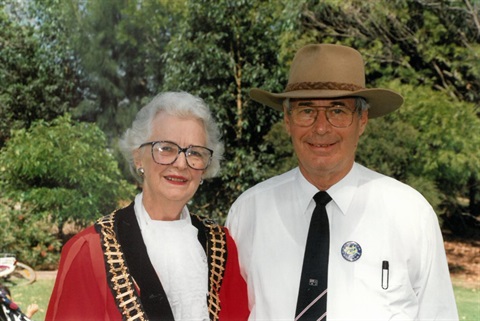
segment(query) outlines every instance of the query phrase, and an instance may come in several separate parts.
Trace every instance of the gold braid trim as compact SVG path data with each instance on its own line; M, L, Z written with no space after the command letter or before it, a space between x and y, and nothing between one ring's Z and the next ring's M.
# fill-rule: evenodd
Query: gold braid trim
M293 83L286 86L285 92L295 91L300 90L336 90L355 91L360 90L365 88L356 85L347 83L327 82L299 82L297 83Z
M123 251L118 241L114 228L114 218L116 213L114 212L97 220L96 225L100 228L99 232L104 253L104 257L107 268L107 278L110 287L115 298L116 303L122 315L122 319L127 321L134 320L148 320L144 311L140 300L133 285L134 281L130 274L125 262Z
M220 305L220 301L219 294L225 269L227 249L226 248L226 240L225 233L221 227L217 223L210 219L203 219L197 215L196 216L202 221L207 230L207 256L209 256L211 264L209 274L209 284L208 307L210 318L211 321L219 321Z

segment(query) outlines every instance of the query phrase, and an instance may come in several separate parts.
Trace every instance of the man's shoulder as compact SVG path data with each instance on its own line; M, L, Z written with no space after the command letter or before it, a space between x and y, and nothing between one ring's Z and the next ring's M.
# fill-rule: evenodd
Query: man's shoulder
M357 172L359 175L360 180L359 185L361 186L365 184L367 186L369 185L377 191L385 195L389 195L394 198L398 199L400 195L421 199L424 199L420 192L413 187L397 179L375 171L361 165L357 165Z

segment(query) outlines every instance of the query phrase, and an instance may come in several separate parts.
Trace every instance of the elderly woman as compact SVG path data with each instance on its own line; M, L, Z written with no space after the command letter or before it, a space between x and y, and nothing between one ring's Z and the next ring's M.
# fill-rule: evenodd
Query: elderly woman
M63 250L58 274L46 316L47 320L245 320L248 316L246 286L239 270L236 247L227 230L212 221L190 214L186 204L193 196L204 179L214 176L219 171L219 163L223 150L218 129L207 106L201 99L186 93L162 93L140 110L131 128L126 131L120 145L135 177L142 184L142 191L130 205L98 220L94 225L78 234L66 244Z

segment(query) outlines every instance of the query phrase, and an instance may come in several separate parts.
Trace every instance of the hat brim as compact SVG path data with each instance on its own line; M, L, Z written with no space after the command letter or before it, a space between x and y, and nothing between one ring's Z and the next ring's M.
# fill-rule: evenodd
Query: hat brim
M402 96L392 90L386 89L365 89L354 91L328 90L300 90L282 93L271 93L261 89L254 88L250 90L250 97L254 100L280 111L283 111L282 101L287 98L333 98L356 97L362 97L366 99L370 106L368 114L370 118L380 117L392 112L397 109L402 105L404 100Z

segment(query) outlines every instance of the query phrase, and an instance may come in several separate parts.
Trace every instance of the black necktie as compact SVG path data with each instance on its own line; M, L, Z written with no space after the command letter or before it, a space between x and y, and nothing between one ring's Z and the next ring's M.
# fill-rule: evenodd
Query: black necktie
M307 321L308 320L319 320L326 321L327 288L328 274L329 244L329 221L325 207L331 199L327 192L320 191L313 197L316 203L316 206L311 219L307 240L297 303L296 314L295 320Z

